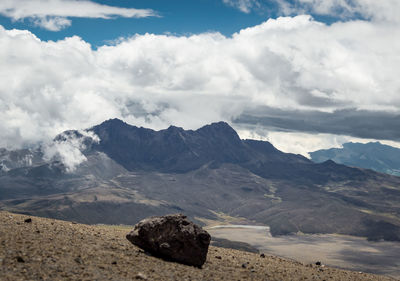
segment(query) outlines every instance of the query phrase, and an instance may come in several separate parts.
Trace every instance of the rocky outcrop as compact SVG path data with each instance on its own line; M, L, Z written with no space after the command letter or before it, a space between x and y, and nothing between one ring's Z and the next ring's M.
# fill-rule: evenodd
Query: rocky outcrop
M181 214L175 214L158 217L151 217L143 220L136 224L131 232L127 234L126 238L132 243L156 256L166 259L189 265L200 267L203 265L206 259L211 237L205 230L188 220L186 216Z

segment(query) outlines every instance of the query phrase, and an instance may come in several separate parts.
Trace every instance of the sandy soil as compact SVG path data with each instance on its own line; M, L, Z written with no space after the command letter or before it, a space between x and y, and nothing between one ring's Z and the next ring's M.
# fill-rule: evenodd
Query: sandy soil
M210 247L207 260L202 269L166 261L150 256L126 240L125 236L127 232L126 228L107 226L91 226L62 221L13 214L0 211L0 280L395 280L388 277L367 274L314 265L308 265L267 255L263 259L260 255L234 250ZM32 218L32 223L24 222L28 218Z

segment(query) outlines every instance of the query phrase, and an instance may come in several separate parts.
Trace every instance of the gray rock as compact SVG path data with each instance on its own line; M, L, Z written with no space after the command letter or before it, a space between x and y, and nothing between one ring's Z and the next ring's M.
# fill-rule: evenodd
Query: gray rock
M131 232L127 234L126 238L135 245L149 252L155 256L185 264L201 267L206 260L209 245L211 237L206 231L187 219L187 217L181 214L175 214L158 217L151 217L143 220L136 224Z

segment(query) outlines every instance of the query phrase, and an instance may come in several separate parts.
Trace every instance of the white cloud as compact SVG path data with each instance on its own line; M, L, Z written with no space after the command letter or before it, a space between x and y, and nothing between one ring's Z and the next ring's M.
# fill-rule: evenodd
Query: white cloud
M400 2L397 0L383 0L379 1L373 0L297 0L293 1L281 0L276 0L281 7L282 12L287 15L291 14L306 13L312 13L322 15L328 15L336 17L348 18L352 18L360 16L369 19L380 21L388 21L399 22L400 20L399 16L400 12Z
M259 0L222 0L224 4L234 7L245 13L250 13L252 9L257 8L259 8L261 4L260 4Z
M41 17L39 18L35 18L33 22L37 26L44 28L51 31L59 31L71 25L72 21L68 19L63 17Z
M62 139L50 142L42 146L42 149L44 154L43 158L47 161L52 160L58 160L62 162L66 168L66 172L74 172L78 165L86 161L87 160L86 156L82 153L87 147L85 141L89 141L91 143L98 143L100 138L92 132L82 131L78 131L81 136L61 134Z
M113 46L104 46L92 51L90 45L78 37L67 38L59 42L42 41L28 31L0 29L0 128L1 134L0 147L19 147L50 139L63 130L88 128L109 118L121 118L132 124L160 129L172 124L189 129L197 128L207 123L222 120L231 121L244 111L259 106L297 110L307 109L329 111L347 108L399 111L400 105L400 82L399 78L400 28L397 23L381 22L353 21L333 24L328 26L313 20L307 15L270 20L260 25L243 30L229 38L217 33L209 33L191 36L139 35L122 40Z
M396 0L320 0L222 0L225 4L236 8L245 13L249 13L254 10L269 10L274 9L272 3L276 4L278 7L277 13L283 15L292 15L307 14L326 15L344 19L353 19L360 16L366 19L370 19L378 21L385 21L400 22L400 1Z
M53 31L57 31L71 25L70 17L91 18L97 18L110 19L114 17L139 18L152 16L156 16L156 14L153 10L147 9L143 9L123 8L100 4L89 0L11 0L2 0L0 3L0 14L16 21L26 19L32 20L34 24L43 28Z
M260 127L253 128L253 130L246 129L238 127L237 132L242 139L253 139L267 141L271 142L278 149L285 152L300 154L310 159L309 153L321 149L338 148L342 148L344 143L352 142L363 143L374 142L379 141L376 139L363 139L350 136L327 134L317 134L297 132L268 131L264 128ZM378 140L382 143L388 145L395 147L400 148L400 142L382 140Z
M275 147L284 152L288 152L302 155L309 158L308 153L320 149L326 149L334 147L342 147L342 144L357 139L347 136L340 136L328 134L312 134L297 132L270 132L261 127L251 130L238 128L237 131L241 138L246 139L253 139L267 141L271 142Z

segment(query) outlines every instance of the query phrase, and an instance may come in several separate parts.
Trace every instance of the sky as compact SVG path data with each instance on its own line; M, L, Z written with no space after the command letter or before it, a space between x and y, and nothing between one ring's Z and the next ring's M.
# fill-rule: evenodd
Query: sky
M0 147L12 148L29 147L48 142L63 130L88 128L111 118L119 118L133 125L162 130L172 124L187 129L196 129L211 122L226 121L236 129L241 137L267 140L283 151L304 154L321 148L340 147L345 141L364 142L377 140L395 146L400 146L400 4L398 0L134 0L99 1L91 0L0 0Z

